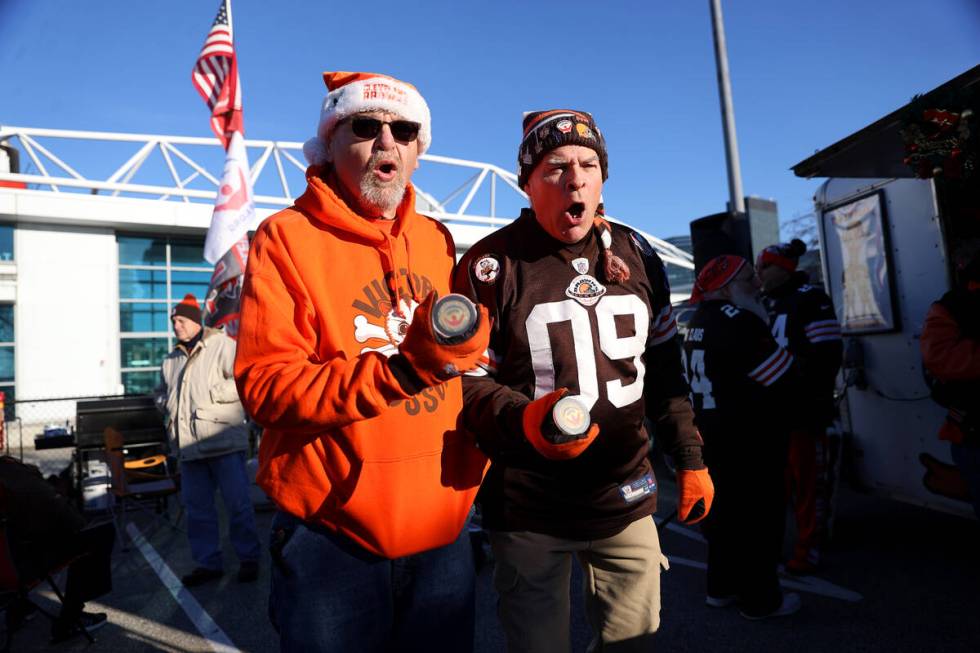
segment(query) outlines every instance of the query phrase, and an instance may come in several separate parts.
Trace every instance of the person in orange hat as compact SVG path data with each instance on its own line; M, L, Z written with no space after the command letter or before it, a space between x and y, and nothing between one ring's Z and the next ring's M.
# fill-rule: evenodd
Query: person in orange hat
M270 615L284 651L365 651L412 650L466 652L473 648L475 573L466 522L487 461L457 424L463 398L458 374L474 368L485 350L488 336L485 314L471 337L449 345L436 340L430 320L435 296L447 294L456 249L447 227L417 212L411 177L430 142L430 111L418 90L403 81L373 73L329 72L323 76L327 89L316 134L303 148L309 163L306 190L293 206L264 220L253 239L243 288L236 376L246 410L265 429L260 446L258 482L279 508L272 525L273 568Z
M660 622L660 574L667 565L652 516L657 507L658 485L650 462L645 417L657 424L657 437L678 463L679 520L695 524L712 508L713 484L701 457L701 439L694 426L664 264L641 234L603 218L600 197L609 170L605 142L591 114L560 108L526 115L518 154L519 180L531 203L514 222L481 240L462 257L454 277L454 288L487 307L493 319L487 362L477 372L464 377L464 422L493 461L480 494L483 524L488 529L496 562L494 581L499 597L498 611L510 651L569 651L569 586L573 558L584 569L586 606L595 637L590 650L648 651ZM588 414L589 427L562 434L554 426L555 407L571 395Z
M789 452L786 471L787 492L796 522L796 539L791 557L786 561L786 569L792 573L809 574L817 569L826 532L829 494L827 486L828 443L827 429L836 415L834 391L843 356L841 329L830 297L821 289L810 284L806 273L797 269L800 258L806 251L806 245L798 238L789 242L770 245L759 253L755 267L763 286L763 300L769 314L770 327L776 341L794 355L801 384L797 411L791 416Z
M698 304L685 336L684 352L698 426L704 438L704 454L716 486L715 506L702 527L708 542L706 605L720 609L735 604L747 620L791 615L800 609L800 597L794 593L782 594L777 573L782 546L784 523L784 472L788 442L787 416L797 389L792 355L774 340L758 297L760 284L751 264L740 256L724 255L708 261L697 276L691 302Z
M171 323L178 343L162 363L160 384L157 389L158 404L165 409L172 450L178 454L181 474L181 497L187 516L187 534L196 568L181 578L184 585L192 587L216 580L223 575L218 513L215 508L215 493L219 489L228 514L230 540L239 560L238 582L250 582L257 579L260 547L249 489L251 483L245 465L248 442L246 416L238 396L233 376L235 341L219 330L203 327L201 309L194 295L189 293L171 310Z

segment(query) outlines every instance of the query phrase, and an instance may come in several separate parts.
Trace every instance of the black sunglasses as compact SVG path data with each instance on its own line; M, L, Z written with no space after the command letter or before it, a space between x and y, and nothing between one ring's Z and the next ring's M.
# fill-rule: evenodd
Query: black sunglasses
M367 139L375 138L379 135L384 124L388 124L394 139L403 142L411 142L417 139L421 127L419 123L403 120L387 122L374 118L361 116L352 118L350 122L353 134L358 138Z

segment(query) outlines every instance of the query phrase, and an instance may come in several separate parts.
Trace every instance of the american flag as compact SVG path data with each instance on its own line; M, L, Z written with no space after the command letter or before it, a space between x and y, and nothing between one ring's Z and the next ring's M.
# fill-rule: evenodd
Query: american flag
M226 149L233 132L238 131L243 132L241 89L234 46L230 6L230 0L222 0L216 17L195 65L192 76L193 84L207 104L212 114L211 127Z

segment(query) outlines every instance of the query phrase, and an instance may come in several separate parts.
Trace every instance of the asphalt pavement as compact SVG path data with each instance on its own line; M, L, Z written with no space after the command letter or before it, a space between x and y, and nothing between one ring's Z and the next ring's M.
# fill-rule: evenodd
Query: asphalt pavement
M708 608L704 602L704 562L707 550L697 528L670 523L662 532L662 545L672 568L664 574L662 624L655 647L657 651L723 652L764 651L803 653L809 651L980 652L980 523L843 489L838 496L834 535L821 570L812 577L783 576L785 588L801 593L803 610L791 617L758 622L745 621L734 608ZM82 637L51 647L48 642L50 624L39 614L13 635L12 651L122 651L138 653L153 651L277 651L277 640L266 614L270 560L263 556L259 581L245 584L235 582L233 562L222 580L189 591L176 580L193 567L184 533L143 514L134 514L113 555L114 592L87 605L87 609L109 613L109 623L95 634L97 642L90 647ZM504 642L496 617L491 560L479 570L475 653L505 651ZM591 635L581 610L581 576L576 567L571 587L573 652L585 651ZM670 479L661 480L661 517L674 509L676 492ZM42 605L53 607L54 593L39 587L32 596ZM258 512L257 517L263 541L267 541L271 512ZM233 552L226 550L227 560L234 561Z

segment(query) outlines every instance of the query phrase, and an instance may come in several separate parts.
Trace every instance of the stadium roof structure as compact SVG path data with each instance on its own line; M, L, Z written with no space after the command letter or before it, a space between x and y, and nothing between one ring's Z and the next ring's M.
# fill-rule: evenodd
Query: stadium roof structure
M167 228L177 233L207 228L224 164L224 151L216 138L0 126L0 145L8 146L6 153L19 159L16 173L0 171L0 213L39 222L86 224L120 229L143 230ZM528 200L517 184L517 175L492 164L425 153L420 159L426 163L413 175L419 211L448 224L459 248L466 249L483 236L512 221ZM246 139L258 220L290 204L305 185L305 168L300 142ZM694 262L688 252L642 231L666 263L692 270Z

